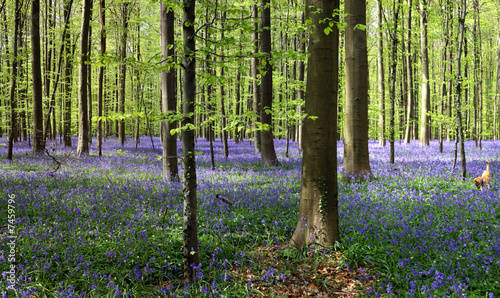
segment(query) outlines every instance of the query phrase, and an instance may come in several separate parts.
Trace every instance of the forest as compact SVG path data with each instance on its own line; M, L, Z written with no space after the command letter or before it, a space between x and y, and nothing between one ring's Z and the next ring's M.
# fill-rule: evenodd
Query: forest
M500 203L496 175L499 163L500 3L495 0L303 0L80 0L0 0L0 273L1 297L477 297L500 296Z

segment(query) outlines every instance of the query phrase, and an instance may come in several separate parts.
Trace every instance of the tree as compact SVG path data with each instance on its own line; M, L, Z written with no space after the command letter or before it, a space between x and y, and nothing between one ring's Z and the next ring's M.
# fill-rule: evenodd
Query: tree
M263 162L267 165L275 165L279 164L276 154L274 146L272 127L272 113L273 91L273 69L271 53L271 23L270 0L262 0L261 5L261 13L260 26L261 30L260 35L260 51L263 56L261 60L261 95L260 116L264 129L260 131L261 139L261 155Z
M82 0L82 21L81 26L80 49L79 76L78 96L79 106L79 129L77 154L79 156L89 153L88 113L87 100L87 70L88 72L87 63L89 61L88 50L88 35L91 12L91 0Z
M461 100L461 86L462 79L461 74L461 61L462 47L464 39L465 24L465 20L467 5L466 0L461 0L461 3L459 5L458 16L459 28L459 39L457 47L457 58L456 81L456 90L454 106L455 106L457 126L457 140L460 144L461 163L462 171L462 175L463 179L466 179L466 159L464 145L464 139L462 123ZM453 166L455 168L455 161ZM456 150L455 155L456 157Z
M41 61L40 38L39 18L40 16L40 0L33 0L32 2L31 19L32 17L31 30L32 56L33 104L33 144L32 148L33 152L42 152L45 148L45 144L43 136L43 101L42 84Z
M430 128L430 118L429 114L430 110L430 98L429 75L429 65L428 52L427 43L428 45L427 36L427 15L428 7L427 0L421 0L420 5L420 14L421 36L422 74L421 109L421 122L420 141L420 145L425 146L429 145L431 126Z
M20 13L21 8L19 4L19 0L15 0L15 21L14 30L13 49L12 64L11 83L9 103L10 105L10 126L8 138L8 150L7 159L12 161L13 155L13 146L15 133L17 129L16 119L15 112L15 99L17 82L18 62L18 36L20 28L20 24L21 20Z
M311 18L312 22L309 46L309 52L308 69L313 70L308 73L306 85L306 100L305 109L308 115L318 117L314 120L307 116L303 127L304 139L300 205L297 226L291 240L291 245L301 248L313 241L317 241L322 245L331 246L340 239L338 224L337 156L336 141L337 123L330 119L336 119L337 107L338 77L338 48L339 32L335 23L332 27L328 27L328 22L321 21L332 17L335 12L334 23L338 22L338 14L339 0L306 0L306 18ZM331 31L328 36L324 33Z
M377 38L377 45L378 55L377 59L378 71L378 79L379 101L380 101L379 106L379 126L380 130L379 137L379 146L386 146L385 129L385 90L384 83L385 85L384 73L383 50L383 39L382 16L382 5L381 1L378 1L377 8L378 23Z
M102 122L101 118L103 115L104 88L105 65L101 65L99 68L98 81L98 105L97 136L97 145L98 155L102 157ZM100 45L101 47L100 54L103 58L106 53L106 42L105 19L105 0L99 0L99 9L100 31Z
M168 7L163 0L160 3L160 16L161 20L160 25L160 40L162 51L162 64L164 68L161 72L162 104L162 113L175 113L177 104L176 95L176 70L173 65L175 51L174 47L175 43L174 38L175 33L174 29L175 17L174 12L172 7ZM163 179L172 181L178 179L177 148L177 134L172 134L171 130L176 128L176 123L165 119L162 123L163 129L163 136L162 140L163 152L162 161L163 159Z
M371 175L368 146L368 67L366 33L365 29L366 23L366 4L365 0L347 0L345 4L345 10L347 22L347 26L345 30L345 57L346 61L345 65L346 81L345 116L344 162L344 168L348 176L348 180L352 176L361 179L367 175Z
M125 112L126 72L126 65L125 61L127 52L126 49L127 42L128 24L128 2L124 2L121 8L122 20L121 18L122 33L120 45L120 53L119 76L118 103L119 112L123 115ZM118 133L120 142L123 147L125 140L125 124L124 119L120 119L118 125Z
M260 122L260 116L261 92L260 85L258 81L258 68L259 60L257 57L259 46L259 42L258 29L259 25L258 18L258 8L256 4L253 4L251 8L251 14L254 24L252 34L252 48L251 67L252 81L253 83L252 87L253 99L253 108L256 115L255 122ZM254 142L255 152L261 152L261 132L257 128L257 124L254 124Z
M391 54L390 77L390 122L389 126L390 134L389 132L390 152L390 163L394 165L395 159L395 150L394 146L395 134L395 112L396 90L396 82L397 60L398 28L399 16L399 12L401 5L401 0L399 0L396 4L396 0L393 0L393 9L394 15L393 19L394 25L392 33L390 33L392 42L391 47Z
M196 85L195 32L194 28L195 16L195 0L183 0L184 13L183 20L183 40L184 48L183 67L184 71L183 76L183 117L182 124L183 130L182 134L183 168L183 187L184 203L183 220L184 254L184 277L186 281L191 282L194 277L192 266L197 266L199 262L198 242L197 233L197 195L195 151L195 132L194 128L195 110L194 106L196 98Z
M411 23L412 0L408 0L408 5L407 28L407 34L406 59L407 79L406 83L407 87L407 110L406 127L405 132L404 143L406 144L410 142L411 134L412 122L414 115L414 111L413 80L413 70L411 56Z

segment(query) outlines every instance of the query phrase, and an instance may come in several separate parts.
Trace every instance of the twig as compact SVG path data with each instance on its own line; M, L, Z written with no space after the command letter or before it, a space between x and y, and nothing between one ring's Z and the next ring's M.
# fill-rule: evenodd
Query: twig
M170 207L166 206L165 211L163 216L162 225L164 224L165 218L166 215L169 208Z
M218 194L216 194L216 198L221 200L226 203L232 206L233 204L234 206L234 203Z

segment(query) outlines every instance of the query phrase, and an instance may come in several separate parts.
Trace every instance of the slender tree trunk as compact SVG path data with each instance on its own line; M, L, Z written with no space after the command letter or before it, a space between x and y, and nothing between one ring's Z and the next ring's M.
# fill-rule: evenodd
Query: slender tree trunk
M409 144L411 137L411 130L413 123L412 123L414 115L413 114L414 109L413 108L414 103L413 88L413 71L411 57L411 30L412 0L408 0L407 32L406 60L407 76L407 104L407 111L406 124L404 144Z
M479 5L479 0L474 0L475 12L475 26L477 34L478 42L475 46L475 59L478 60L478 68L475 74L475 78L477 94L476 98L478 103L478 120L478 146L481 151L482 149L482 141L483 133L482 120L483 100L482 95L483 69L483 61L481 43L482 45L481 30L480 24Z
M304 104L299 102L305 99L304 94L303 88L299 85L296 91L296 97L299 103L297 107L297 111L299 116L299 121L297 131L298 131L297 135L298 149L300 153L303 149L303 122L302 117L305 111ZM297 63L297 80L300 82L304 82L305 67L303 59L299 59ZM301 31L298 38L299 48L299 53L305 53L305 42L304 40L306 36L305 31ZM301 12L301 23L304 24L305 22L305 17L304 12Z
M262 71L261 72L261 97L260 116L262 124L266 127L261 131L261 155L263 162L267 165L279 165L274 146L273 135L272 107L273 99L273 69L271 53L271 23L270 0L262 0L260 26L261 30L260 35L260 50L263 57L261 60Z
M378 80L379 102L379 127L380 131L379 136L379 145L383 147L386 145L385 130L385 89L384 85L385 83L383 53L383 46L382 9L382 5L381 1L378 1L377 8L378 23L377 38L377 45L378 55L377 59L378 73Z
M86 64L89 60L88 51L88 34L91 11L91 0L82 0L82 22L81 27L80 50L81 56L79 66L79 85L78 89L79 109L79 131L77 153L78 156L89 154L89 140L88 123L87 90L87 71L88 69Z
M121 22L122 30L122 34L120 44L120 54L119 77L118 100L118 107L119 113L123 115L125 112L125 104L126 82L126 65L125 61L126 57L126 50L128 27L128 8L129 2L122 3L121 13L122 18ZM125 122L122 118L118 123L118 133L120 142L122 146L124 146L125 138Z
M8 150L7 159L12 161L13 157L13 146L15 133L17 130L16 116L15 112L16 90L17 85L18 59L18 38L20 27L21 20L20 13L21 7L20 9L19 0L15 0L15 21L14 30L13 49L12 64L11 83L9 103L10 107L10 126L8 138Z
M317 116L316 121L306 117L304 125L304 147L300 205L297 226L291 240L291 245L303 249L310 243L315 241L325 246L331 247L340 240L338 211L337 162L336 122L330 120L336 118L337 106L338 78L338 28L334 25L330 36L326 37L324 31L327 25L321 20L331 17L339 7L339 0L306 0L306 16L312 20L309 48L308 68L316 70L309 73L307 79L307 93L306 110L309 115ZM333 19L338 22L338 14Z
M42 85L40 39L39 27L40 5L40 0L32 0L32 5L31 16L32 20L31 25L32 60L33 97L33 152L42 152L45 148L45 141L43 137L43 98Z
M175 114L177 105L176 92L176 69L170 66L167 62L174 61L175 49L175 32L174 28L175 18L173 7L167 7L164 1L160 1L160 17L161 21L160 28L163 66L164 68L161 73L162 101L162 113ZM163 131L163 137L162 141L163 151L163 180L174 181L179 179L178 174L177 151L177 134L172 134L171 130L176 128L177 124L168 120L162 121Z
M92 115L93 117L92 110L92 69L91 64L87 64L87 87L88 109L88 135L89 143L92 143ZM91 39L92 35L91 31L91 27L89 24L88 37L88 57L92 56L91 55L92 43ZM93 4L94 0L90 1L90 19L92 19L93 8Z
M497 35L497 50L496 55L497 55L496 59L497 59L496 65L497 69L496 74L497 74L496 79L496 90L495 94L496 94L495 98L496 106L498 106L500 101L500 30ZM495 114L495 119L497 119L496 123L497 131L497 139L500 135L500 121L498 121L498 114L497 116L498 110Z
M428 146L430 138L430 115L427 114L430 112L430 96L429 77L429 73L427 41L427 16L428 6L427 0L422 0L420 3L420 13L421 35L422 71L421 110L421 121L420 144L422 146Z
M215 169L215 165L214 150L213 145L214 139L213 120L209 118L208 125L208 137L209 141L210 153L211 169L213 170ZM206 84L207 96L207 104L209 112L209 117L213 116L214 112L214 108L212 104L212 83L208 80ZM205 64L205 68L208 76L213 77L213 71L211 62L212 60L209 50L206 54ZM210 38L210 34L208 26L205 29L205 37L206 35L205 48L209 49L208 41ZM209 22L209 12L207 7L207 11L206 15L207 19L207 25Z
M465 20L467 5L466 0L462 0L459 9L459 14L458 18L459 24L459 39L457 51L457 58L456 81L456 89L455 106L456 114L458 139L460 143L460 148L462 171L462 175L463 179L466 179L466 159L464 146L463 129L462 124L461 101L461 87L462 83L461 72L461 58L462 46L464 38L465 24Z
M103 115L104 88L105 67L103 63L99 68L98 81L98 106L97 137L97 145L98 155L102 157L102 122L101 118ZM106 42L105 19L105 0L99 0L99 8L100 30L100 41L101 51L100 55L103 56L106 54Z
M347 15L347 26L345 30L345 62L346 84L345 111L344 165L344 168L346 172L348 181L352 178L362 180L371 175L368 146L368 63L367 54L366 31L358 29L358 25L366 25L366 2L363 0L348 0L345 4L345 12Z
M395 112L396 90L396 82L397 60L397 47L398 39L397 41L398 31L397 29L398 23L400 5L402 0L398 0L398 4L396 6L396 0L394 0L393 4L394 20L394 29L391 35L392 45L391 53L392 55L391 59L390 74L390 122L389 126L390 134L389 138L390 146L390 163L393 164L395 163L395 150L394 146L395 134Z
M253 81L253 108L256 115L255 122L259 122L260 122L261 88L258 79L258 72L259 60L257 56L259 49L259 40L258 29L259 25L258 18L258 8L256 4L254 4L251 9L252 11L252 18L254 22L254 28L252 34L252 39L253 43L252 50L251 66L251 70ZM254 122L254 140L255 152L261 152L261 131L258 130L258 125Z
M220 86L220 94L221 116L221 129L222 127L221 136L223 144L224 154L224 158L228 158L229 153L228 146L228 132L226 129L226 121L225 98L225 90L224 85L227 83L221 83ZM224 51L221 47L221 62L220 77L226 79L224 69ZM222 43L224 39L224 24L226 17L226 12L223 12L221 16L221 24L222 28L220 37Z
M196 78L195 41L195 0L183 0L184 12L183 28L184 50L184 57L183 93L184 97L183 104L183 116L182 126L187 128L182 132L183 163L183 183L184 205L183 219L184 243L184 277L187 282L193 281L194 277L194 271L192 267L199 265L199 257L197 231L197 190L196 173L195 150L195 130L186 126L194 125L195 110Z

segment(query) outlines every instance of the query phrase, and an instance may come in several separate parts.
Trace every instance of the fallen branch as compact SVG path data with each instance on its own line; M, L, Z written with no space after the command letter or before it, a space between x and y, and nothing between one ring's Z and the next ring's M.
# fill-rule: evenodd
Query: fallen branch
M234 203L218 194L216 194L216 198L221 200L226 203L232 206L233 204L234 206Z

